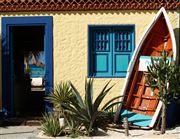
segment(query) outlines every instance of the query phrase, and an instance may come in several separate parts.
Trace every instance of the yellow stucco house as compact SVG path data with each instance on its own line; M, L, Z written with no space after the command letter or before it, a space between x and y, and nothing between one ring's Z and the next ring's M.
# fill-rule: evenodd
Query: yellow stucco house
M1 52L0 83L0 110L8 111L6 113L14 114L18 113L18 105L26 105L19 101L23 100L28 101L27 111L34 112L41 112L45 111L44 107L43 98L53 86L61 81L71 81L83 94L84 88L84 83L85 77L94 77L95 89L94 94L98 93L100 89L104 86L106 82L112 79L111 84L116 84L107 98L105 99L108 100L112 97L120 94L125 78L128 64L135 48L143 33L157 12L161 7L165 7L174 30L178 48L179 48L179 4L178 0L0 0L0 24ZM45 66L41 74L34 71L34 80L35 84L42 83L42 78L37 78L38 75L43 77L45 87L40 91L35 91L30 95L20 95L20 91L26 93L23 88L24 80L21 78L24 73L24 58L25 52L31 52L38 51L42 52L41 61Z

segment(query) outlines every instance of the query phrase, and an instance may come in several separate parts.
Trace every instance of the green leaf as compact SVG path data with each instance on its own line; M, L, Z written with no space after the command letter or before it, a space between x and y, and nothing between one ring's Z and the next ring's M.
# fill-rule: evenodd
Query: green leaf
M77 90L71 82L69 82L70 85L73 91L71 92L75 95L80 107L83 108L85 108L85 106L79 92Z
M89 79L88 81L85 81L85 103L87 107L87 111L90 117L92 115L93 111L93 101L92 103L93 99L92 101L93 97L92 99L93 91L93 79Z
M156 59L155 58L151 58L152 65L151 63L151 65L147 67L148 71L148 73L146 76L146 80L147 82L150 86L154 93L154 95L158 96L159 99L165 103L170 102L177 97L174 96L175 92L180 92L180 89L178 84L176 84L180 82L180 67L175 64L177 62L173 61L170 62L167 57L168 57L168 53L163 50L163 51L160 58ZM159 93L155 93L154 91L157 87L159 91Z
M111 80L104 86L104 87L96 99L94 103L94 111L97 111L99 107L99 106L106 95L111 89L114 85L113 85L107 89L106 89L109 84Z
M112 102L120 98L125 96L126 95L121 95L116 97L115 97L111 99L107 102L106 102L102 108L101 109L101 110L105 110L111 103L114 103Z
M52 114L46 114L44 115L43 116L43 120L41 130L48 136L55 137L65 133L64 130L66 126L60 127L58 118L56 117Z
M118 101L120 102L115 102L103 108L104 111L106 111L110 109L116 105L124 103L122 102Z

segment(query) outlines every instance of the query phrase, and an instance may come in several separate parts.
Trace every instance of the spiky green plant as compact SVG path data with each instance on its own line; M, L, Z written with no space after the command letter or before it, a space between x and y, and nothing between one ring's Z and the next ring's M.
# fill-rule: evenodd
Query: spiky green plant
M66 83L60 82L60 83L56 85L54 89L53 89L51 93L47 94L49 95L45 97L45 100L50 102L54 104L54 107L56 111L59 111L60 116L64 116L63 109L61 106L62 103L70 104L70 101L73 97L72 90L69 85L70 84Z
M45 135L53 137L59 136L64 134L65 132L64 133L65 126L61 127L60 126L58 118L52 114L47 114L43 115L43 121L41 127L42 125L41 129L44 133Z
M67 115L66 118L67 128L68 126L67 131L68 135L73 138L75 138L79 136L84 136L84 133L82 129L82 125L79 124L76 120L77 119L74 119L71 115Z
M149 84L155 96L156 96L161 100L163 104L162 109L162 118L161 133L164 134L166 129L166 112L167 104L169 104L172 100L177 99L180 91L180 85L179 87L180 81L180 68L176 62L174 61L171 62L169 61L167 56L168 56L167 52L163 51L161 55L161 57L155 58L151 58L151 62L152 64L148 66L148 72L146 76L146 80L147 84Z
M72 83L70 81L69 83L72 89L72 93L73 93L75 97L72 101L71 99L71 105L66 105L68 104L64 103L62 105L66 111L67 112L72 116L74 120L76 120L79 125L84 127L86 131L85 135L86 134L88 136L92 135L95 130L95 129L100 128L104 129L105 125L100 125L100 123L104 123L109 117L109 113L106 111L111 108L115 105L119 104L121 102L112 103L114 100L119 98L121 96L116 97L109 101L100 109L100 106L105 96L106 96L113 86L112 86L108 88L110 81L104 86L102 90L94 101L93 103L93 79L87 79L85 82L85 97L83 101L83 99L78 91Z

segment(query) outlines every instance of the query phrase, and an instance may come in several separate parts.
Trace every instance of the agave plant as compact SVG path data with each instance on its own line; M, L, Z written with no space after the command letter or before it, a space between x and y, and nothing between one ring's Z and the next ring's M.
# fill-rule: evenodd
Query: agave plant
M52 114L46 114L44 115L43 116L43 120L41 129L44 133L45 135L53 137L59 136L65 134L64 130L65 128L65 126L61 127L60 126L59 122L57 117Z
M92 135L94 131L98 128L102 128L103 129L100 123L103 123L107 118L108 120L109 116L108 109L112 108L115 105L119 104L120 102L111 103L114 101L114 100L119 98L120 96L114 98L109 101L100 109L100 106L104 98L108 93L114 85L108 88L110 81L104 86L102 90L97 97L93 103L93 79L90 79L85 81L85 97L83 101L83 99L78 91L72 83L70 81L69 83L72 89L72 93L74 94L75 98L71 100L70 105L66 103L62 103L63 108L72 116L74 120L76 120L78 125L84 127L86 131L86 135L90 136L91 135Z

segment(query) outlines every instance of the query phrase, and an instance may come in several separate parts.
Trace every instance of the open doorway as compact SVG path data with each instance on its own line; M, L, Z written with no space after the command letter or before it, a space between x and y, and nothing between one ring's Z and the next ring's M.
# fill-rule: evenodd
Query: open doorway
M51 105L44 101L43 97L48 94L53 87L53 41L53 20L52 16L31 16L29 17L2 17L2 100L2 106L5 113L10 117L18 115L27 115L32 116L41 115L42 112L46 112L51 111ZM25 54L30 54L29 60L28 63L30 70L26 70ZM26 72L30 72L30 76L26 78L25 75ZM38 60L35 60L35 55L38 54ZM36 53L34 56L30 55Z
M45 110L45 104L44 99L45 93L44 84L45 68L44 45L44 26L14 26L10 27L10 55L11 59L10 60L12 73L13 83L13 99L14 107L13 109L15 116L40 116Z

